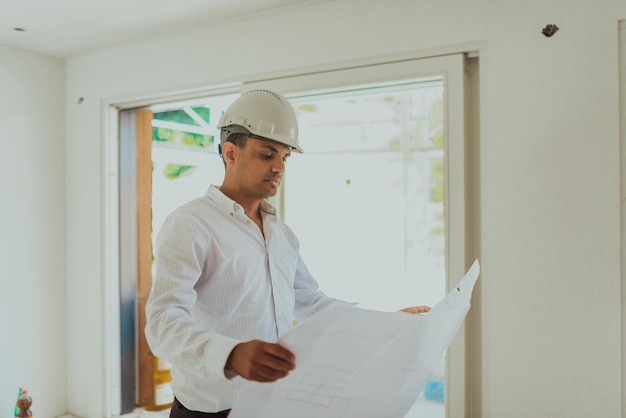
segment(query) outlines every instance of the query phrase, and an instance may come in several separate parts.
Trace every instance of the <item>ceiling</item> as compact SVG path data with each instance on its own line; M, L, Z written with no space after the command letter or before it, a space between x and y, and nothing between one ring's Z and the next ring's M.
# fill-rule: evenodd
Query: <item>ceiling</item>
M70 57L80 55L93 50L195 29L226 20L231 20L288 7L296 7L314 3L319 3L324 0L115 0L0 0L0 44L58 57Z

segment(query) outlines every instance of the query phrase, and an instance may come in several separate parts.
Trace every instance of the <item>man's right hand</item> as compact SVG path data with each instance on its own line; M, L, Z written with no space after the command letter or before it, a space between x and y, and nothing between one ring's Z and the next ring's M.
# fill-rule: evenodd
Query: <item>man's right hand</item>
M238 344L231 352L226 363L226 368L232 369L242 377L248 380L262 382L273 382L288 375L290 371L295 368L295 355L289 350L278 344L265 342L258 340L254 340L247 342Z

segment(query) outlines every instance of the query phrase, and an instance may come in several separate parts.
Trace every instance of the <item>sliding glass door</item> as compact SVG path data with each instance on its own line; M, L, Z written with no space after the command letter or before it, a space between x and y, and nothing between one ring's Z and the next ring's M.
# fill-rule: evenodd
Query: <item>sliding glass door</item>
M464 108L464 56L456 55L427 59L403 60L387 64L366 65L244 84L241 91L257 88L274 89L284 94L295 107L300 127L300 144L307 152L290 157L280 195L272 200L284 220L298 235L305 261L325 292L332 296L359 303L362 308L391 311L414 305L435 305L462 276L472 260L466 259L466 163ZM165 216L177 206L205 192L209 184L221 184L223 164L215 150L219 136L216 123L224 109L238 95L235 90L211 97L147 106L154 115L145 128L155 134L151 154L152 179L151 240L155 237ZM461 329L408 416L434 418L465 416L465 330ZM121 278L131 288L137 285L132 269ZM121 212L121 218L135 219L135 210ZM132 199L130 189L120 195L121 202ZM132 347L135 343L122 335L122 346ZM121 177L132 179L133 168ZM121 237L131 244L137 237ZM191 135L195 140L183 140Z

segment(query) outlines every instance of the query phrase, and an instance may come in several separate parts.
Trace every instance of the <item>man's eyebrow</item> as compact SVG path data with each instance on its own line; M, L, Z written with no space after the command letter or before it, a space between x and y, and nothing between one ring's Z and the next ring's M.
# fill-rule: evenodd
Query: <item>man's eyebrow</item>
M280 152L278 149L271 145L262 145L261 148L267 148L273 152L279 154ZM289 149L287 153L285 156L286 157L290 156L291 155L291 151Z

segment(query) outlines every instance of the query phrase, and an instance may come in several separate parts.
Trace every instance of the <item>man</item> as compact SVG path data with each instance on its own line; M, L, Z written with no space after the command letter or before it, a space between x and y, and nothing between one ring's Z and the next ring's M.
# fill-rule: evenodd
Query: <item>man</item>
M244 381L271 382L286 376L297 365L294 354L275 342L293 325L293 319L303 320L334 303L345 303L322 293L299 254L299 244L294 232L278 218L274 209L265 199L277 194L285 169L285 165L292 152L303 152L298 143L298 128L295 114L289 102L280 94L267 90L253 90L242 95L232 103L220 120L221 138L220 150L225 166L225 175L221 187L211 185L205 195L178 208L166 219L158 236L156 248L156 272L146 309L147 315L146 336L153 353L171 363L175 399L170 418L203 417L226 417ZM427 306L404 309L411 313L428 312Z

